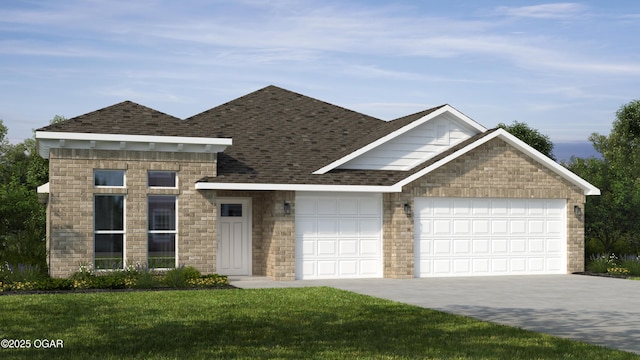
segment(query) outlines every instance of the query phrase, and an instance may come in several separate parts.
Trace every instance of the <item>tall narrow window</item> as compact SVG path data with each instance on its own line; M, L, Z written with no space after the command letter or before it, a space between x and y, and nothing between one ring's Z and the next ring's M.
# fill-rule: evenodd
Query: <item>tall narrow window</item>
M124 265L123 258L124 236L124 209L125 195L95 195L94 200L94 269L122 269Z
M176 237L177 233L176 226L176 196L156 195L150 195L148 198L148 268L174 268L176 265Z

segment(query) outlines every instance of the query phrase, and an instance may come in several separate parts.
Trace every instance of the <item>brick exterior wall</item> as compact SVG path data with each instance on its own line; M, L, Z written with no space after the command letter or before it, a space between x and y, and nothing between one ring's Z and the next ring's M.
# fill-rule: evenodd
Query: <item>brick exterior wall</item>
M573 214L574 204L584 208L585 198L583 191L505 142L499 139L494 139L404 187L403 193L384 194L384 218L383 222L384 242L383 246L384 258L384 276L391 278L408 278L414 275L414 228L413 217L407 217L403 210L403 205L408 202L414 210L413 197L475 197L498 198L543 198L567 200L567 271L570 273L584 270L584 219Z
M125 258L128 264L146 264L147 248L147 195L178 195L178 225L177 248L178 263L195 267L205 274L216 272L217 235L216 226L217 216L216 197L243 197L252 199L252 275L267 276L276 280L295 280L295 191L197 191L193 184L205 175L216 176L216 155L209 154L52 149L50 157L50 193L48 207L47 249L51 277L65 277L76 271L81 263L93 264L93 194L124 194L126 198L126 216ZM383 265L384 278L410 278L414 276L414 217L405 215L403 205L408 202L414 210L413 197L551 198L567 200L567 260L568 272L582 271L584 267L584 220L573 215L573 205L584 206L585 199L582 190L563 179L500 139L494 139L404 187L403 192L383 194ZM93 188L93 169L118 169L126 171L126 189ZM166 170L178 172L178 189L155 189L147 187L147 170ZM288 215L284 214L284 201L292 203L292 212Z
M94 226L93 206L95 194L124 194L126 199L125 232L125 261L129 264L147 264L147 195L178 195L177 251L178 263L195 267L204 273L213 273L216 269L216 244L215 240L216 216L213 192L198 192L193 188L196 181L206 175L216 176L216 154L206 154L122 151L52 149L50 155L50 191L48 209L48 233L47 244L49 269L51 277L65 277L78 270L80 264L93 264L94 254L93 225ZM93 169L114 169L125 170L126 188L117 188L94 188L93 183ZM159 170L176 171L178 175L178 189L156 189L147 187L147 170Z

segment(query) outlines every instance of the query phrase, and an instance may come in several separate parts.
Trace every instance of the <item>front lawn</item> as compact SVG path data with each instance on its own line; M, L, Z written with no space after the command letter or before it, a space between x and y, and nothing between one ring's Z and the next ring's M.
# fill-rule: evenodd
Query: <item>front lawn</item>
M631 354L509 327L484 322L326 287L284 289L160 291L52 294L0 296L0 339L16 339L31 340L31 349L0 349L0 358L49 359L53 358L76 359L113 359L128 358L151 359L239 358L328 359L381 358L392 359L437 358L484 358L521 359L525 358L618 359L637 358ZM36 349L33 344L39 339L62 340L64 348Z

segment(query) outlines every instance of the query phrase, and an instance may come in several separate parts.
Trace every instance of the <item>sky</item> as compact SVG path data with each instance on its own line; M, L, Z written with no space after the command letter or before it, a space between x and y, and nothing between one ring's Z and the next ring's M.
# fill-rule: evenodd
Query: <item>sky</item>
M180 118L186 118L271 84L385 120L389 120L447 103L489 129L500 123L523 122L549 136L553 142L586 142L591 133L608 134L617 109L640 96L640 0L556 2L526 1L427 1L325 0L321 1L259 0L56 0L36 1L4 0L0 2L0 118L9 129L8 139L14 144L32 136L33 129L45 126L57 115L72 118L128 99Z

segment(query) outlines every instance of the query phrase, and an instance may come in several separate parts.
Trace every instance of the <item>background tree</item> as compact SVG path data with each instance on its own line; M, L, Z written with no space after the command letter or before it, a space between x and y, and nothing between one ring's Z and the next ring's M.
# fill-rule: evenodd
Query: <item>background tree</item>
M514 121L510 126L499 122L498 127L503 129L515 136L543 154L554 160L556 160L553 154L553 150L554 146L549 137L541 133L536 129L529 127L526 123L522 122Z
M28 139L21 143L13 145L5 138L8 130L0 118L0 267L8 263L15 266L19 264L38 265L42 271L46 271L46 253L45 236L46 222L45 205L38 202L36 188L48 181L48 161L38 155L35 137ZM51 122L59 122L66 119L57 115Z
M612 124L612 130L608 136L595 133L588 137L596 150L602 155L602 159L596 158L582 159L573 157L566 166L571 170L596 186L601 190L601 196L588 196L585 208L585 236L587 241L599 243L602 248L592 248L591 252L618 253L637 254L640 249L640 100L634 100L622 106L616 113L616 118Z

